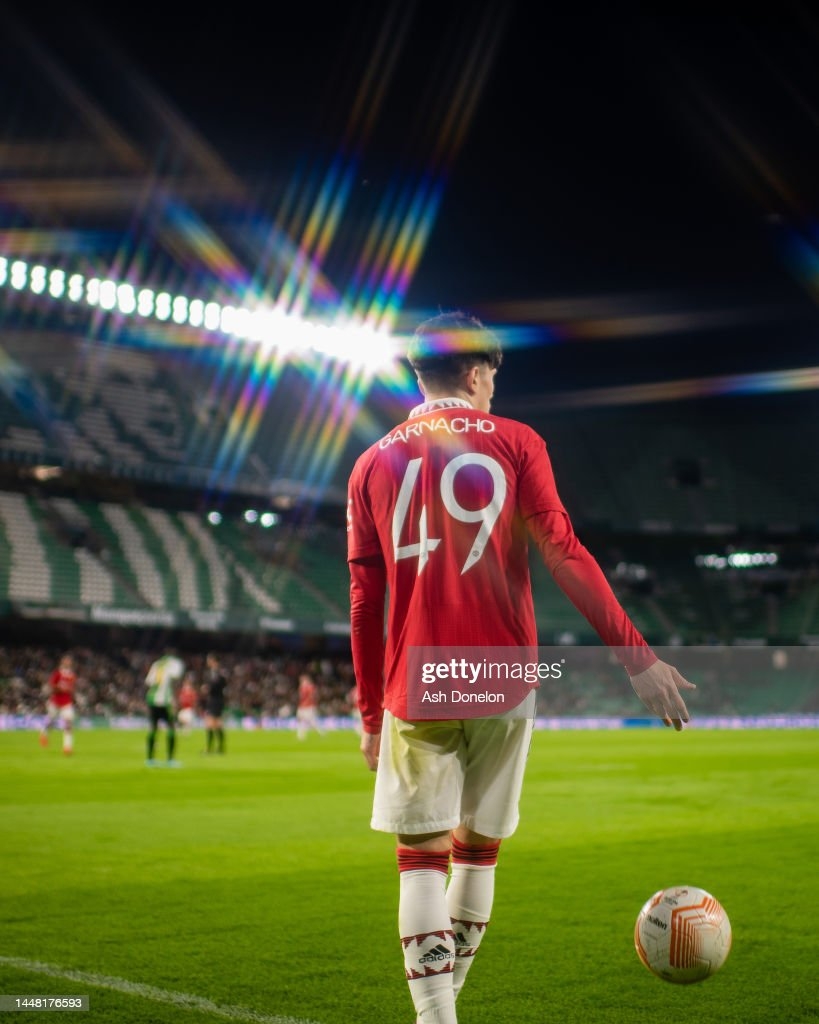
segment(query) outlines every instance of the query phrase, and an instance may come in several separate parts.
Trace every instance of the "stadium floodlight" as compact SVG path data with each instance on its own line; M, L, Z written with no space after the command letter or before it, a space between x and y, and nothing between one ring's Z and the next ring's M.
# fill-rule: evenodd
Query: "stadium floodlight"
M371 376L390 368L395 362L398 356L396 342L386 333L365 325L345 329L344 334L344 353L342 358L351 365L365 371Z
M188 307L189 309L188 299L184 296L177 296L173 298L172 307L172 318L174 322L181 325L187 323L188 319Z
M378 331L364 323L330 324L309 325L300 329L304 343L309 349L334 361L344 363L355 369L361 369L373 375L392 366L397 356L396 344L386 333ZM294 324L291 330L297 330Z
M116 282L109 280L105 280L100 283L99 296L99 304L102 309L109 310L113 310L117 305L117 289Z
M49 273L49 294L54 298L62 298L65 292L66 280L65 272L62 269L56 268Z
M279 522L279 517L276 513L270 512L265 512L261 514L259 522L262 527L269 528L275 525Z
M47 272L45 267L41 265L36 265L31 268L29 288L35 294L41 294L46 290L47 276Z
M286 316L277 309L269 307L258 307L252 314L249 337L267 347L276 347L277 335Z
M253 315L250 310L240 307L235 310L234 319L233 335L242 340L247 340L251 338L253 330L253 326L252 319Z
M753 568L768 565L772 565L778 563L778 556L773 552L733 552L728 557L728 562L732 567L741 568Z
M221 306L215 302L209 302L205 305L204 312L204 326L206 330L213 331L218 331L221 321Z
M217 525L221 524L222 520L222 515L219 511L210 511L207 515L208 522L212 525Z
M22 260L14 260L11 265L10 281L11 287L17 290L22 290L26 288L27 284L28 264Z
M249 523L254 523L258 521L259 514L256 510L252 509L246 509L243 515L245 522Z
M122 314L128 316L132 315L136 309L137 303L135 292L133 286L127 283L123 283L116 286L116 295L117 307Z
M776 552L757 552L735 551L726 555L714 554L714 553L696 556L695 563L698 567L720 571L728 569L750 569L778 565L779 557Z
M146 317L152 317L154 310L155 296L153 290L148 288L141 288L137 295L137 306L136 311L139 316Z
M292 355L297 359L309 359L311 354L345 364L370 376L395 370L400 354L395 340L385 331L355 322L318 323L284 311L276 306L244 306L219 303L139 286L109 278L91 277L41 265L30 266L26 260L0 256L0 286L39 295L47 292L54 299L64 299L124 315L175 323L259 343L282 359Z
M220 312L219 325L219 329L222 333L229 334L233 333L236 323L236 311L234 307L230 305L221 306Z
M273 342L282 355L287 355L291 354L302 355L306 354L312 346L314 339L314 327L296 316L281 315L276 325Z
M312 327L307 338L309 346L313 351L326 356L334 360L340 359L343 355L343 330L339 327L323 324L319 324Z
M68 297L71 302L79 302L83 299L85 292L85 280L83 276L79 274L72 274L68 282Z

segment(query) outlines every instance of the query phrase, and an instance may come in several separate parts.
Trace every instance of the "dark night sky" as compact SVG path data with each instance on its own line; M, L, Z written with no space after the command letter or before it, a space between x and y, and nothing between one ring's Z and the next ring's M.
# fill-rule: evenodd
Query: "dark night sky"
M493 324L531 328L531 347L510 354L508 376L524 394L538 391L538 380L560 387L813 365L817 326L815 290L816 217L819 177L819 20L806 5L782 4L764 16L726 15L713 5L697 13L656 15L630 6L587 5L572 12L533 5L378 4L285 5L229 10L152 3L122 10L89 0L54 19L22 20L81 75L94 77L99 39L111 39L240 176L272 201L304 166L327 169L335 158L355 167L356 182L324 268L342 291L367 228L390 189L432 173L445 182L444 197L404 303L407 323L439 308L466 307ZM470 117L455 102L459 86L475 99ZM668 328L667 316L692 322ZM457 111L456 126L446 125L447 111Z

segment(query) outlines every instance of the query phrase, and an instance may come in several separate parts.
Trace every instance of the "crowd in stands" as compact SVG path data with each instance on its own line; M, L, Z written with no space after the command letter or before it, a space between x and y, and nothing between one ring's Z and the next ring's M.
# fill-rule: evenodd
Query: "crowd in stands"
M164 650L144 647L28 645L0 646L0 715L24 716L44 713L50 675L64 654L72 654L77 676L75 696L79 716L111 719L124 716L146 716L146 675L152 661ZM783 653L763 648L756 652L724 648L716 660L694 661L686 672L699 685L688 700L692 716L712 714L809 713L819 712L819 648L808 647ZM355 683L351 659L348 654L310 656L294 653L221 653L218 657L227 677L226 720L290 719L296 715L300 674L307 672L318 688L319 716L350 716L353 706L350 699ZM543 680L538 691L538 715L548 716L610 716L639 717L643 711L619 665L604 671L588 662L595 652L575 647L560 678ZM187 669L187 676L199 692L203 684L207 647L195 653L177 650Z
M73 655L77 677L75 696L78 714L93 717L113 717L146 714L145 677L151 663L163 650L121 647L111 651L78 646L67 649L42 645L0 647L0 714L22 715L43 713L48 689L48 678L64 653ZM350 658L328 657L311 658L290 654L257 656L244 654L223 653L218 656L229 681L226 696L227 714L237 717L290 717L296 711L299 675L307 670L318 687L320 715L350 715L349 694L355 682ZM201 689L207 651L192 655L178 650L196 690Z

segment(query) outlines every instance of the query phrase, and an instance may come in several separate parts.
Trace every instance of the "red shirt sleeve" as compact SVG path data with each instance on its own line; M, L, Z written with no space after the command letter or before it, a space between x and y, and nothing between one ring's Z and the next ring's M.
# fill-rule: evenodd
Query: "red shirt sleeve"
M356 464L349 480L347 514L347 552L350 574L350 595L351 649L363 731L374 734L380 733L383 716L385 643L384 636L386 585L386 571L377 530L365 492L364 483L369 463L368 452Z
M362 561L350 561L351 647L353 664L358 691L358 703L364 732L376 734L380 732L383 716L384 668L384 614L386 590L386 570L382 559L378 557Z
M564 507L558 493L553 470L544 440L530 428L525 427L519 467L517 503L520 513L526 521L538 513L550 511L564 512Z
M365 492L365 480L369 463L369 453L365 453L355 465L348 484L347 521L347 552L348 560L358 560L380 555L381 547L378 533Z
M526 522L544 561L557 583L572 603L596 631L603 643L614 649L616 655L631 676L637 674L658 660L617 599L596 560L577 538L567 514L563 511L546 511L533 516Z

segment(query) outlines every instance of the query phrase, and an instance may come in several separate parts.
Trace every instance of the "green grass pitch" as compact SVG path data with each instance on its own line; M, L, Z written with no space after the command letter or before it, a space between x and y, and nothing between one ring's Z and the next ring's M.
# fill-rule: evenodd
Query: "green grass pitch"
M180 737L180 769L151 769L144 765L144 732L78 731L74 757L62 756L57 733L43 750L33 732L0 733L1 895L0 994L90 995L89 1022L214 1024L218 1020L378 1024L414 1021L396 936L397 877L391 838L368 829L372 783L351 731L297 740L292 733L229 733L227 755L202 757L202 732ZM616 1024L657 1020L667 1024L786 1024L819 1020L819 731L714 731L691 728L678 735L662 728L608 732L536 732L531 750L520 828L501 848L493 919L458 1004L462 1024ZM638 962L631 935L640 906L657 889L674 884L700 885L721 900L733 923L733 949L723 970L704 983L677 987L656 979Z

